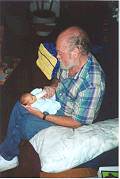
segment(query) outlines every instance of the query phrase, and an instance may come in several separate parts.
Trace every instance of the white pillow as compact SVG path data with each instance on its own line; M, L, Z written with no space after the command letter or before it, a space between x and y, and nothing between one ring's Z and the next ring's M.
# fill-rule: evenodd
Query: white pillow
M66 128L68 127L54 126L50 127L41 131L34 136L30 141L33 146L40 157L42 169L42 171L49 172L55 172L53 173L59 172L75 167L92 159L104 152L114 148L118 146L118 119L110 119L104 121L98 122L94 124L89 125L80 127L76 129Z

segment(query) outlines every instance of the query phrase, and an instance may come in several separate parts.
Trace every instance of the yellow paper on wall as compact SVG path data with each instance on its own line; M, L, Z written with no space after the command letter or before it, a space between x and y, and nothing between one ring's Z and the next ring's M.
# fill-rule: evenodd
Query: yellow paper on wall
M50 48L50 46L47 46L47 49L44 44L41 43L39 47L38 54L38 58L36 62L37 65L47 78L48 79L50 80L55 77L56 74L58 70L59 66L59 62L58 60L54 55L50 53L51 52L47 50L49 50L48 47Z

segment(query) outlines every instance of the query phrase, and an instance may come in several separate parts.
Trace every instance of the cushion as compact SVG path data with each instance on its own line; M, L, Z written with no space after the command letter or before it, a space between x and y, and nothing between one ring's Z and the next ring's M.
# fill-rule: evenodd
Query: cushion
M43 130L36 134L30 141L37 153L39 154L41 162L41 170L47 172L54 172L54 173L63 171L69 169L73 168L92 159L106 151L110 150L118 146L118 119L116 118L114 119L110 119L92 124L83 126L76 129L66 128L68 127L57 126L53 126Z
M59 68L60 63L56 57L56 49L54 43L41 43L39 47L38 54L38 58L36 62L37 65L47 78L49 80L53 79L56 75L57 72Z

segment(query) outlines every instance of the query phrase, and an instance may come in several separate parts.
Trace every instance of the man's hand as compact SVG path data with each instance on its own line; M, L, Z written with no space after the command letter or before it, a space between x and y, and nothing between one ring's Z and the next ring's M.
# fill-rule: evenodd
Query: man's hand
M45 86L44 89L46 92L46 94L42 97L44 98L48 98L52 97L55 93L56 87L49 86Z
M42 112L38 110L37 109L30 106L26 106L26 109L32 114L42 119L43 117L44 116Z

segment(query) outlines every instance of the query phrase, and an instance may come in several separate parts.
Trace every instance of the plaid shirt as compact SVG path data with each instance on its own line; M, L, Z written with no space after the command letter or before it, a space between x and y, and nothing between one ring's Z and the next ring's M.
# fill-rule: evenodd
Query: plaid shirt
M104 77L105 77L104 73L100 65L96 60L94 56L90 54L90 55L87 62L79 72L73 76L72 77L68 76L68 70L59 69L58 75L57 76L60 81L60 82L56 91L56 98L61 104L61 108L57 113L57 115L63 115L70 116L74 119L78 121L82 124L89 124L93 122L93 121L96 117L100 107L103 97L105 89L105 81Z

